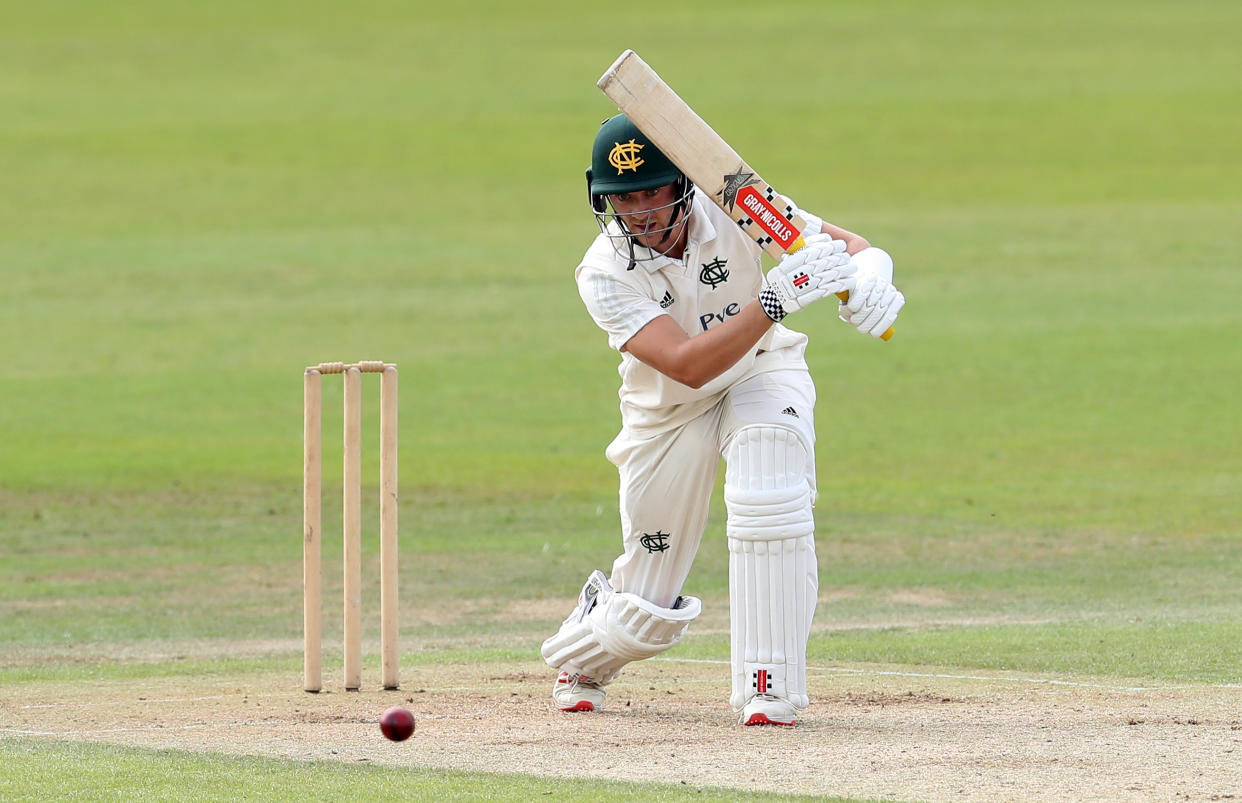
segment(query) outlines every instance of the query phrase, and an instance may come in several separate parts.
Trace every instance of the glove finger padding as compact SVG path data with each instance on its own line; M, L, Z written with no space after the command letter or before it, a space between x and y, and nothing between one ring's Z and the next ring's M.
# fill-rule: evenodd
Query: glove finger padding
M854 317L863 309L865 302L875 283L875 277L857 277L854 289L851 292L849 298L841 303L839 310L841 320L847 323L854 324Z
M863 334L871 334L876 326L885 314L886 308L882 304L868 305L862 312L862 320L855 325Z
M806 266L819 273L830 272L834 275L846 276L855 274L856 267L851 265L852 259L846 251L846 243L841 240L833 240L830 235L815 235L807 241L807 245L788 259L804 254Z
M849 255L845 253L846 243L841 240L833 240L830 235L815 235L808 239L806 245L794 253L784 257L777 267L789 272L799 269L816 274L843 271L842 275L852 275L855 269L846 267L851 260Z
M855 286L853 264L847 261L845 263L824 271L821 278L821 287L826 295L844 292L852 292Z
M806 238L804 247L793 253L782 257L779 266L789 270L800 268L809 263L820 261L834 254L839 254L844 252L846 245L844 241L832 239L831 235L821 234Z
M881 337L895 321L900 310L904 304L904 295L892 284L886 283L881 298L876 302L875 311L866 321L866 328L862 330L874 337Z
M892 327L896 320L901 309L905 304L904 296L901 292L893 288L896 297L891 304L887 305L884 313L877 324L870 331L873 337L879 338Z
M885 282L873 276L870 281L866 282L862 287L856 287L855 294L858 298L858 308L853 317L854 324L861 331L868 333L883 311L882 307L885 291ZM851 297L851 304L856 300Z
M859 329L862 333L880 337L891 327L904 304L904 295L887 280L874 276L868 276L858 282L848 301L840 306L840 318Z
M816 249L829 250L834 253L841 253L845 252L847 245L845 241L840 239L835 239L831 234L825 233L816 233L818 234L809 235L804 238L805 245L803 250L815 248Z

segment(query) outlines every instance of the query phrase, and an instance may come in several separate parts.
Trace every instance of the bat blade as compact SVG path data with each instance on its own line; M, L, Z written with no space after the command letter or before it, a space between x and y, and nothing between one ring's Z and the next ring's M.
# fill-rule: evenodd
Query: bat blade
M807 223L790 200L773 189L633 50L626 50L600 78L598 86L694 184L707 193L767 253L775 258L796 249Z
M807 222L790 199L777 192L640 57L632 50L626 49L600 78L597 85L629 118L691 181L708 195L764 252L777 259L802 247ZM882 336L886 341L894 333L891 329ZM848 300L848 293L838 293L842 300Z

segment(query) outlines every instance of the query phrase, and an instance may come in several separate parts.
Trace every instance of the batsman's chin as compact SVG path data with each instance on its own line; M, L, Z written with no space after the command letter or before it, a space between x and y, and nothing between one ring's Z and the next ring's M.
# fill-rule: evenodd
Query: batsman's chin
M672 238L668 237L665 231L660 229L655 229L649 234L634 235L634 239L635 245L644 248L654 256L661 255L659 256L667 255L667 252L671 250L672 244Z

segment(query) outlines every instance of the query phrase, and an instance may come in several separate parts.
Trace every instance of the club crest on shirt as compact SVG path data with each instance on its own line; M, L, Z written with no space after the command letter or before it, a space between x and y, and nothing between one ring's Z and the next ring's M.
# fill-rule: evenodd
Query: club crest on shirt
M717 257L711 261L702 265L699 278L700 282L710 286L713 291L717 286L726 282L729 277L729 271L727 268L727 260Z

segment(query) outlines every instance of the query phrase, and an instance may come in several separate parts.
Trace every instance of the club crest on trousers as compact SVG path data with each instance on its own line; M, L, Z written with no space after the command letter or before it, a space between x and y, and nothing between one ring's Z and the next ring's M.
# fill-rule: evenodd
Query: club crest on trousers
M666 551L669 547L667 540L671 535L659 530L654 533L644 533L640 540L641 545L650 553L654 553Z

